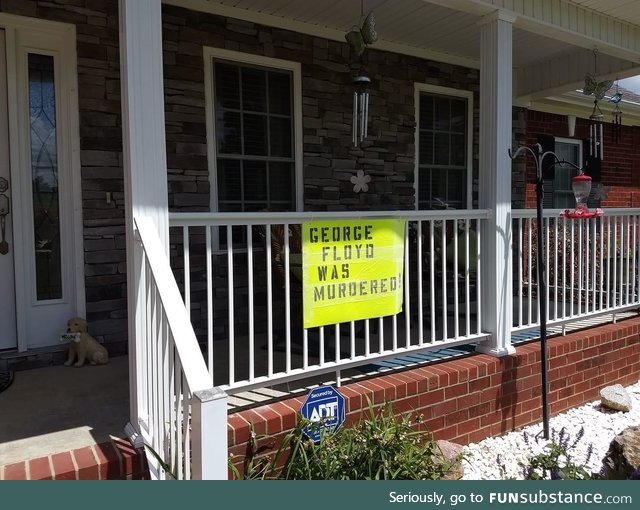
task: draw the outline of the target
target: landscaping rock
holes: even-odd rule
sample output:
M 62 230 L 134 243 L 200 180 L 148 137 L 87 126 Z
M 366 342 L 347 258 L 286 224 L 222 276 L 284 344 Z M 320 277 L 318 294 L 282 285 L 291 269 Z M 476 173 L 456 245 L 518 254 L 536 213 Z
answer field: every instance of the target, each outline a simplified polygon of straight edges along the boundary
M 441 451 L 446 461 L 453 464 L 448 474 L 442 479 L 449 480 L 461 480 L 464 474 L 464 469 L 462 464 L 463 446 L 459 444 L 444 440 L 438 440 L 437 444 Z
M 640 426 L 633 426 L 626 429 L 611 442 L 609 449 L 603 460 L 605 471 L 605 478 L 612 480 L 624 480 L 629 479 L 630 475 L 640 466 Z
M 630 411 L 632 403 L 631 398 L 628 393 L 622 385 L 618 384 L 603 388 L 600 392 L 601 400 L 602 405 L 606 407 L 614 410 L 626 412 Z

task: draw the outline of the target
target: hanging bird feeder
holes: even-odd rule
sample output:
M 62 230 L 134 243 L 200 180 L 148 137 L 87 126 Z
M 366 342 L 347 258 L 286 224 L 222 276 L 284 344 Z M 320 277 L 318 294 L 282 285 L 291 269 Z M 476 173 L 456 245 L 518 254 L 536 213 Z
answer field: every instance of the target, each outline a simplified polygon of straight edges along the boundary
M 576 201 L 576 207 L 573 211 L 569 209 L 565 209 L 561 214 L 562 217 L 573 219 L 589 219 L 601 216 L 603 215 L 603 210 L 599 208 L 590 211 L 587 206 L 587 201 L 591 191 L 592 183 L 592 178 L 582 173 L 572 178 L 572 188 Z

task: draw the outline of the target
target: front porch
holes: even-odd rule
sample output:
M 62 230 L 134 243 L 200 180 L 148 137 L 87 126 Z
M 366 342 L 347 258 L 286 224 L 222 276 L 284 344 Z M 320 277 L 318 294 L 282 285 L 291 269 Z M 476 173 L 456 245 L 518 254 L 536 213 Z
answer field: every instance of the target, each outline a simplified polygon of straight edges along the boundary
M 129 416 L 129 396 L 128 357 L 113 357 L 108 365 L 75 369 L 61 365 L 15 371 L 13 384 L 0 394 L 0 407 L 3 411 L 0 416 L 0 479 L 116 479 L 149 476 L 144 455 L 132 448 L 124 434 L 123 425 Z
M 289 391 L 331 381 L 349 393 L 349 419 L 354 419 L 366 398 L 397 400 L 400 408 L 423 409 L 438 435 L 464 442 L 539 418 L 538 352 L 534 344 L 514 346 L 513 336 L 534 335 L 540 324 L 541 285 L 534 272 L 537 257 L 546 259 L 547 322 L 559 332 L 582 320 L 616 319 L 640 307 L 640 209 L 609 209 L 599 221 L 558 220 L 559 210 L 548 210 L 541 226 L 526 209 L 527 163 L 510 161 L 507 153 L 514 145 L 535 143 L 539 135 L 565 136 L 558 128 L 547 134 L 512 122 L 548 95 L 574 90 L 593 69 L 593 44 L 598 41 L 602 77 L 627 76 L 639 72 L 640 15 L 613 17 L 603 0 L 587 10 L 577 1 L 549 0 L 541 10 L 489 0 L 372 0 L 382 36 L 361 61 L 344 39 L 359 12 L 357 2 L 253 1 L 247 9 L 234 0 L 130 0 L 91 2 L 33 0 L 24 7 L 13 1 L 2 5 L 0 29 L 7 42 L 7 117 L 12 122 L 2 151 L 12 178 L 12 201 L 25 207 L 14 212 L 9 231 L 24 247 L 4 270 L 17 292 L 7 300 L 17 319 L 9 348 L 28 352 L 27 324 L 60 329 L 63 314 L 82 313 L 112 353 L 128 351 L 128 395 L 112 405 L 129 402 L 117 430 L 88 430 L 101 416 L 79 418 L 53 406 L 62 402 L 42 394 L 56 418 L 34 434 L 84 424 L 61 441 L 82 440 L 74 450 L 99 457 L 92 442 L 124 430 L 134 455 L 150 444 L 181 478 L 227 478 L 227 453 L 238 453 L 253 421 L 266 433 L 280 433 L 290 426 L 301 401 Z M 301 248 L 295 232 L 318 218 L 330 221 L 391 218 L 405 224 L 402 240 L 402 311 L 306 329 L 302 327 Z M 71 164 L 58 180 L 57 165 L 50 165 L 52 179 L 79 203 L 61 198 L 60 226 L 76 257 L 63 268 L 45 268 L 33 277 L 57 275 L 66 288 L 40 299 L 20 277 L 20 267 L 32 267 L 31 221 L 32 176 L 25 108 L 13 107 L 26 91 L 24 61 L 29 52 L 46 54 L 66 77 L 70 118 L 60 117 L 59 132 L 66 121 Z M 604 382 L 628 382 L 639 374 L 637 319 L 553 339 L 553 412 L 593 397 Z M 635 184 L 636 128 L 622 128 L 624 155 L 607 148 L 602 174 L 621 188 Z M 353 73 L 370 75 L 369 135 L 354 145 Z M 25 18 L 43 18 L 28 29 L 36 41 L 51 22 L 65 31 L 65 53 L 52 58 L 47 43 L 30 44 L 17 29 Z M 482 352 L 456 361 L 412 368 L 408 365 L 442 350 L 463 348 Z M 589 122 L 581 118 L 570 145 L 586 158 Z M 56 327 L 22 312 L 25 303 L 38 312 L 59 304 Z M 33 372 L 35 377 L 66 378 L 70 386 L 86 372 Z M 10 423 L 6 446 L 26 435 L 18 423 Z M 114 374 L 122 360 L 114 358 L 114 366 L 91 368 L 86 375 Z M 168 477 L 158 462 L 150 460 L 150 477 Z M 121 471 L 131 464 L 118 448 L 114 454 Z M 274 396 L 288 401 L 256 407 L 260 399 Z M 51 450 L 40 460 L 57 474 Z M 76 469 L 82 460 L 74 453 L 63 455 Z M 8 470 L 29 475 L 32 462 Z M 544 238 L 544 255 L 534 249 L 536 238 Z M 582 113 L 583 104 L 566 106 L 572 115 Z M 400 364 L 403 371 L 379 374 Z M 109 439 L 110 450 L 123 443 Z

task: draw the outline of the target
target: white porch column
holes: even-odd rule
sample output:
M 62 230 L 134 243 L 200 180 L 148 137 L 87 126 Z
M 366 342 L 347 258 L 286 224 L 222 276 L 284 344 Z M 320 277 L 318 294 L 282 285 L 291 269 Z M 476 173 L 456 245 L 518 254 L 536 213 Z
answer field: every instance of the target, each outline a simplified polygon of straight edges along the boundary
M 138 405 L 144 394 L 138 391 L 145 383 L 140 380 L 137 360 L 138 343 L 146 321 L 143 297 L 145 289 L 141 278 L 142 260 L 141 246 L 134 233 L 133 218 L 137 216 L 146 216 L 152 219 L 157 228 L 160 241 L 168 255 L 168 204 L 162 52 L 161 0 L 119 0 L 120 28 L 120 55 L 123 140 L 123 161 L 125 184 L 127 270 L 129 332 L 130 423 L 127 427 L 127 432 L 138 447 L 142 445 L 139 436 Z
M 501 11 L 496 11 L 481 20 L 480 51 L 480 125 L 479 148 L 479 207 L 494 210 L 493 217 L 485 223 L 482 231 L 481 258 L 481 281 L 482 317 L 484 329 L 491 334 L 491 339 L 478 347 L 479 351 L 498 356 L 508 355 L 516 351 L 511 344 L 512 310 L 512 269 L 511 246 L 512 241 L 511 206 L 511 161 L 508 154 L 512 142 L 512 25 L 516 18 L 511 14 Z

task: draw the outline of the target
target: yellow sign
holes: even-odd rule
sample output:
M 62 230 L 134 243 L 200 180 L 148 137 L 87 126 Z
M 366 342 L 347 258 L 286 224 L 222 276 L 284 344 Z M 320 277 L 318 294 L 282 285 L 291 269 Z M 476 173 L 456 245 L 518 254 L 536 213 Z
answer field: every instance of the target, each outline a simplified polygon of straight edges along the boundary
M 396 219 L 386 220 L 361 220 L 312 221 L 302 224 L 303 254 L 304 323 L 307 328 L 396 314 L 401 311 L 403 299 L 403 265 L 405 220 Z

